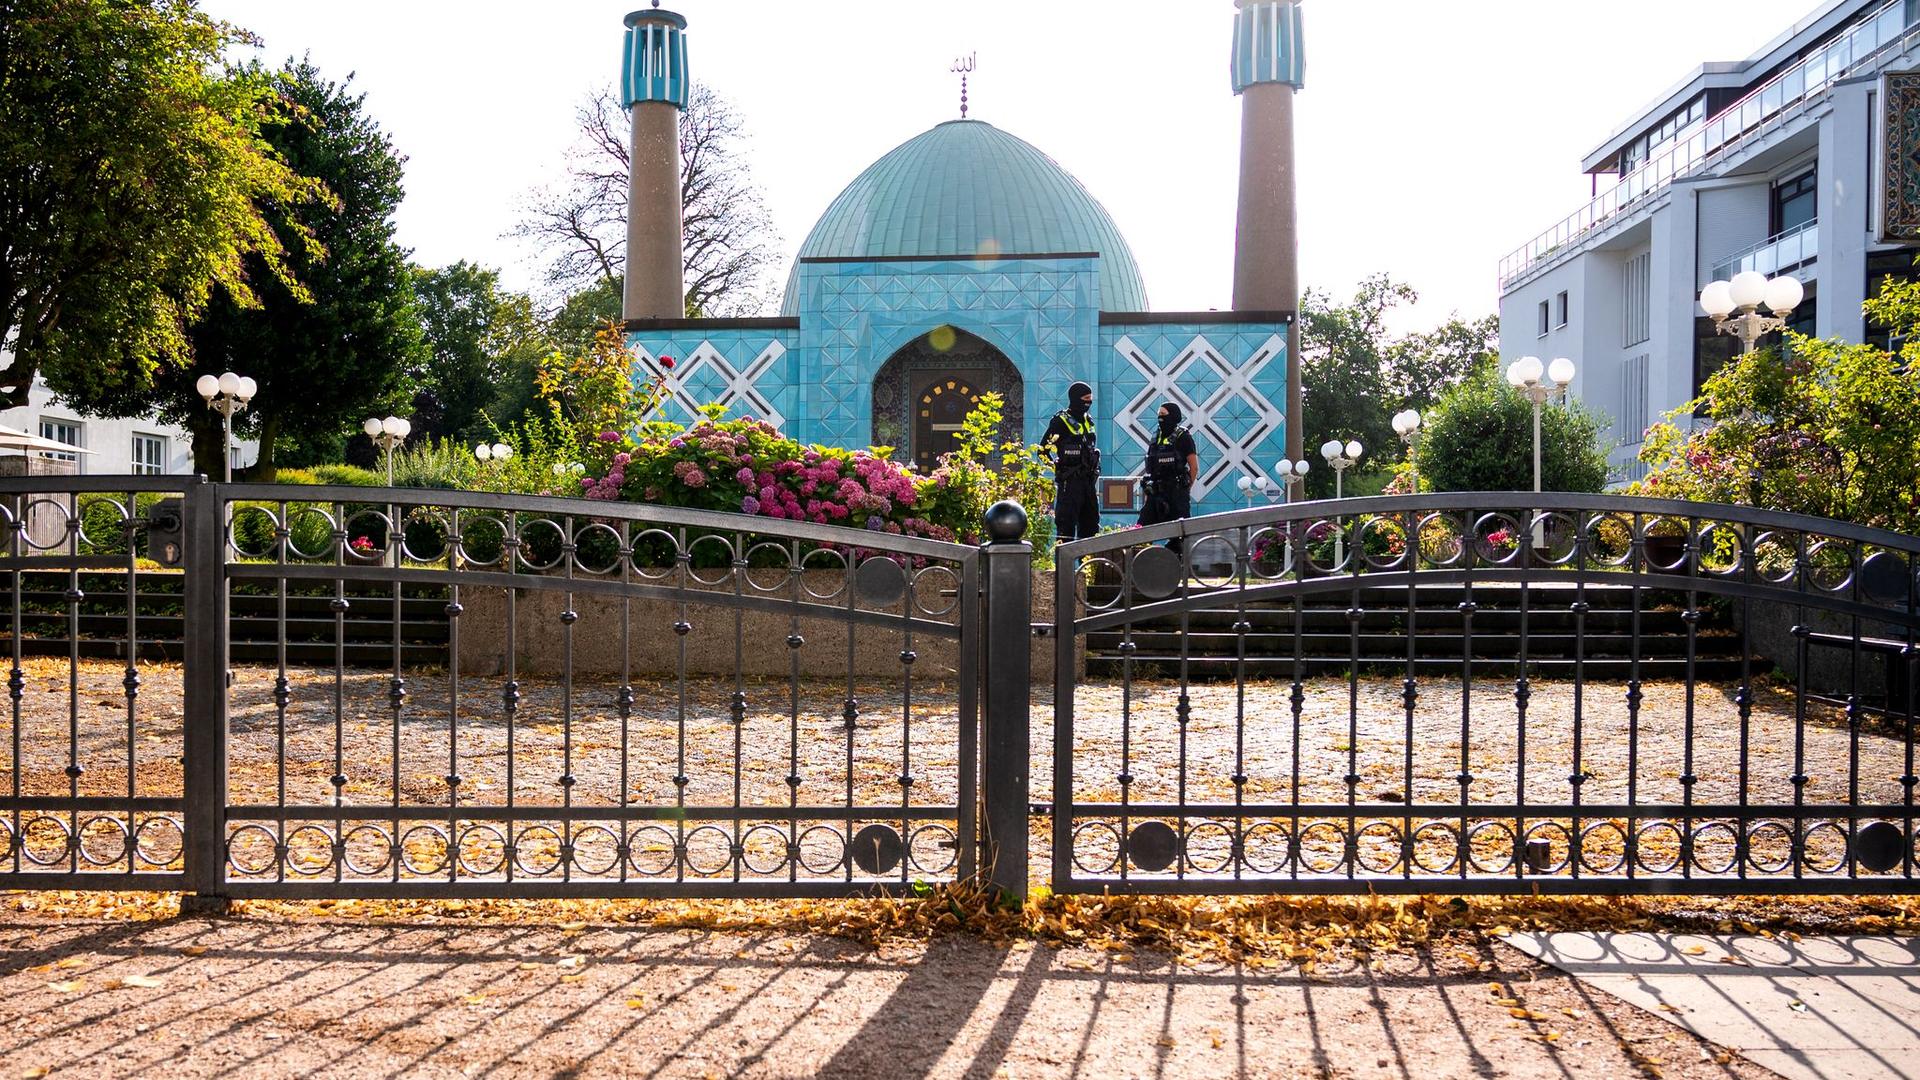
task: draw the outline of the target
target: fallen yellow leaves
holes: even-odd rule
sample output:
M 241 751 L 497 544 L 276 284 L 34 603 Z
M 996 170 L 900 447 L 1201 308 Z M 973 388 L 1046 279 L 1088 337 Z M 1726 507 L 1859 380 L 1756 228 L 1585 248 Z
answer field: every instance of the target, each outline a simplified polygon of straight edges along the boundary
M 635 926 L 695 932 L 827 934 L 878 948 L 964 930 L 997 944 L 1023 940 L 1102 951 L 1122 964 L 1144 947 L 1173 955 L 1178 963 L 1243 963 L 1253 968 L 1295 963 L 1310 973 L 1326 962 L 1358 956 L 1366 960 L 1450 943 L 1447 955 L 1472 970 L 1490 970 L 1486 941 L 1513 933 L 1553 930 L 1674 930 L 1703 933 L 1729 923 L 1743 933 L 1770 930 L 1797 941 L 1796 927 L 1819 933 L 1869 932 L 1920 934 L 1920 899 L 1899 897 L 1831 898 L 1740 898 L 1723 902 L 1711 920 L 1702 921 L 1699 901 L 1687 898 L 1420 897 L 1060 896 L 1039 889 L 1024 907 L 1008 910 L 979 888 L 964 885 L 934 888 L 922 897 L 833 900 L 423 900 L 239 901 L 234 914 L 259 919 L 371 922 L 440 921 L 553 929 L 572 936 L 594 926 Z M 0 894 L 0 908 L 53 917 L 146 920 L 177 916 L 178 894 L 57 892 Z M 1083 957 L 1069 956 L 1061 962 L 1078 970 L 1095 970 Z M 519 969 L 533 971 L 555 966 L 555 961 L 527 961 Z M 186 956 L 206 955 L 206 944 L 181 947 Z M 1709 951 L 1696 943 L 1683 950 L 1696 957 Z
M 84 980 L 68 980 L 48 983 L 49 988 L 57 992 L 64 993 L 76 992 L 84 988 Z
M 155 989 L 163 986 L 164 982 L 161 978 L 138 974 L 121 977 L 110 985 L 125 988 Z
M 19 1074 L 22 1080 L 39 1080 L 50 1075 L 52 1068 L 45 1066 L 39 1066 L 26 1069 Z

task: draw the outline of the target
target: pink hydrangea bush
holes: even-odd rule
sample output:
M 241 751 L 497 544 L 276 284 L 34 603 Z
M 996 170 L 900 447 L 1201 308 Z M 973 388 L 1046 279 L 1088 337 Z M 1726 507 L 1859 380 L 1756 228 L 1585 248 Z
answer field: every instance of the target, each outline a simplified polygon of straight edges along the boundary
M 718 420 L 710 416 L 688 429 L 650 424 L 637 439 L 617 436 L 618 446 L 604 474 L 582 480 L 583 493 L 589 499 L 638 502 L 713 510 L 950 541 L 971 541 L 976 525 L 952 517 L 956 502 L 941 497 L 951 478 L 918 475 L 890 459 L 867 450 L 852 451 L 800 444 L 759 419 Z

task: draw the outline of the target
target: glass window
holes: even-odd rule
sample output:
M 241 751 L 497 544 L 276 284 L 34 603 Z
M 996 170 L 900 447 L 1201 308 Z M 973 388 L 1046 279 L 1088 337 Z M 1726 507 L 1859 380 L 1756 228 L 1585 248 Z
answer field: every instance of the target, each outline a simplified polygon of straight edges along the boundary
M 1550 319 L 1550 307 L 1548 301 L 1541 301 L 1538 306 L 1538 335 L 1545 336 L 1551 328 Z
M 1772 193 L 1771 233 L 1776 236 L 1814 221 L 1817 216 L 1817 176 L 1815 171 L 1811 170 L 1775 184 Z
M 82 447 L 82 425 L 78 422 L 44 418 L 40 422 L 40 437 L 75 447 Z M 58 460 L 71 461 L 78 461 L 78 454 L 54 452 L 48 455 Z
M 1556 295 L 1555 303 L 1556 327 L 1565 327 L 1569 320 L 1569 294 L 1565 290 Z
M 131 456 L 132 472 L 137 475 L 161 475 L 165 468 L 166 441 L 164 437 L 140 434 L 132 435 Z

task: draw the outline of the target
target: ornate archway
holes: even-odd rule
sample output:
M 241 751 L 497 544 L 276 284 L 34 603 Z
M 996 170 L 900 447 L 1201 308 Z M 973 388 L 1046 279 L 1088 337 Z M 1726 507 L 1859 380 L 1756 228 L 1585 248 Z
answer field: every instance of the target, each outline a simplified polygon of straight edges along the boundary
M 961 422 L 983 394 L 996 391 L 1005 399 L 1001 439 L 1016 437 L 1024 430 L 1024 383 L 1017 368 L 993 344 L 963 330 L 942 326 L 912 341 L 892 355 L 876 375 L 873 386 L 873 444 L 895 447 L 895 459 L 929 472 L 937 466 L 939 456 L 955 448 Z

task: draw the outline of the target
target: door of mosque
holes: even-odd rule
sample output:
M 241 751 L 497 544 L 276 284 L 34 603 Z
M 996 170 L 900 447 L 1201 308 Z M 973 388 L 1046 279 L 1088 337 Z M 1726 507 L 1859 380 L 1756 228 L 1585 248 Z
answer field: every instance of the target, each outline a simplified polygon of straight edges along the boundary
M 965 418 L 977 404 L 982 392 L 974 383 L 972 374 L 938 373 L 921 383 L 915 399 L 912 450 L 914 465 L 925 472 L 938 467 L 940 457 L 958 448 Z

